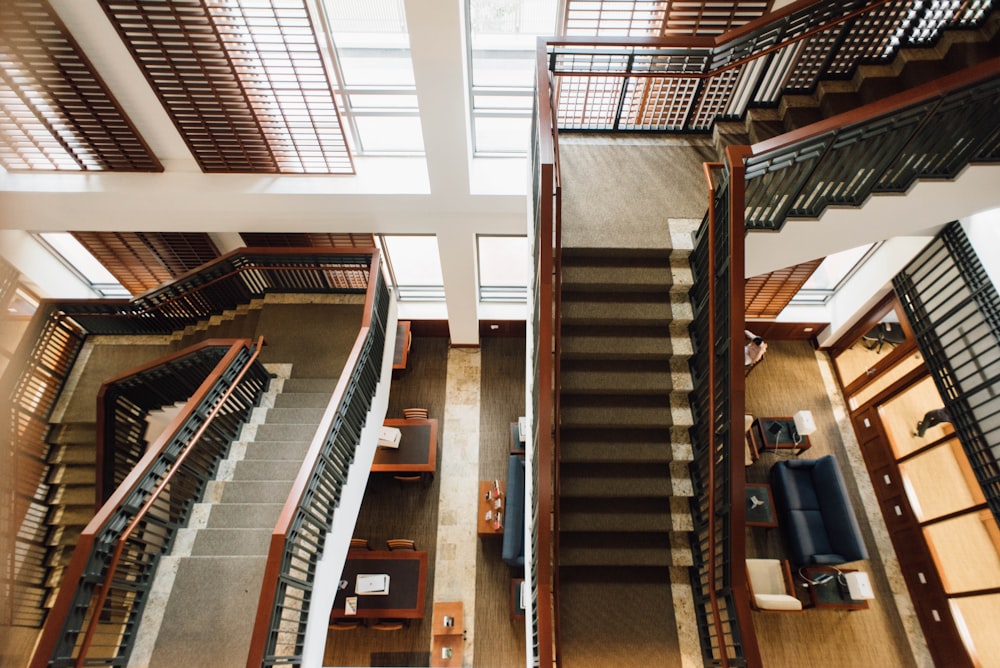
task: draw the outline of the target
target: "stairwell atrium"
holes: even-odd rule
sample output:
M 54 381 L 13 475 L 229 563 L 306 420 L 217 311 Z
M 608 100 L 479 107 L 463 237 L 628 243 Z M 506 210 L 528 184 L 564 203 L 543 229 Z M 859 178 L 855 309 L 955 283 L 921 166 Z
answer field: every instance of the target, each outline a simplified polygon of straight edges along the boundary
M 0 256 L 17 271 L 10 313 L 28 314 L 38 299 L 89 299 L 140 293 L 193 268 L 159 265 L 146 283 L 96 277 L 62 258 L 57 246 L 68 232 L 83 240 L 119 233 L 206 233 L 218 255 L 249 245 L 248 238 L 350 239 L 353 234 L 379 243 L 392 273 L 399 320 L 425 321 L 445 332 L 452 350 L 479 348 L 493 327 L 530 320 L 525 294 L 531 290 L 529 161 L 537 34 L 588 37 L 718 37 L 747 23 L 809 2 L 699 2 L 692 10 L 670 2 L 585 3 L 580 0 L 419 0 L 263 2 L 227 0 L 224 7 L 245 9 L 235 30 L 265 53 L 281 25 L 291 43 L 313 34 L 325 73 L 318 84 L 315 71 L 279 65 L 242 83 L 251 93 L 322 90 L 323 101 L 300 98 L 259 103 L 261 115 L 284 116 L 288 134 L 266 168 L 211 161 L 196 129 L 171 111 L 169 84 L 145 71 L 113 22 L 112 3 L 101 0 L 13 0 L 0 9 L 6 43 L 38 42 L 49 29 L 68 34 L 108 91 L 156 167 L 119 171 L 90 157 L 86 137 L 66 135 L 39 109 L 57 98 L 42 56 L 26 51 L 7 56 L 21 78 L 4 81 L 1 129 L 8 138 L 0 180 Z M 687 611 L 681 583 L 690 564 L 685 521 L 684 448 L 656 448 L 686 429 L 683 407 L 686 311 L 670 311 L 690 277 L 684 263 L 690 234 L 703 214 L 708 197 L 700 163 L 720 161 L 726 144 L 753 144 L 870 101 L 833 83 L 822 105 L 760 110 L 753 123 L 725 121 L 709 132 L 660 134 L 564 133 L 565 244 L 565 384 L 561 391 L 566 458 L 561 462 L 567 599 L 572 606 L 573 568 L 632 569 L 627 585 L 648 594 L 641 571 L 673 584 L 654 604 Z M 774 323 L 821 323 L 812 335 L 819 346 L 833 345 L 889 290 L 891 278 L 949 222 L 959 219 L 996 285 L 999 277 L 996 167 L 979 165 L 946 182 L 921 182 L 903 196 L 874 196 L 862 209 L 829 209 L 820 228 L 797 220 L 778 233 L 752 233 L 746 239 L 746 277 L 759 277 L 845 252 L 865 259 L 772 316 Z M 919 57 L 905 85 L 897 62 L 868 81 L 883 94 L 942 75 L 946 58 Z M 585 512 L 608 497 L 618 498 L 627 531 L 595 531 Z M 336 129 L 313 144 L 290 131 L 309 104 L 316 118 L 337 116 Z M 690 634 L 680 642 L 684 665 L 701 665 L 693 618 L 670 621 Z M 981 61 L 999 54 L 995 17 L 984 43 L 969 48 Z M 1 352 L 8 366 L 26 319 L 12 320 Z M 611 461 L 601 444 L 626 436 L 634 453 Z M 566 650 L 565 666 L 588 666 L 587 650 Z M 601 479 L 605 489 L 587 489 L 602 468 L 622 473 Z M 274 7 L 300 13 L 282 23 L 269 14 Z M 650 424 L 625 434 L 645 413 L 658 413 Z M 623 545 L 628 530 L 641 538 Z M 672 512 L 656 516 L 661 503 Z

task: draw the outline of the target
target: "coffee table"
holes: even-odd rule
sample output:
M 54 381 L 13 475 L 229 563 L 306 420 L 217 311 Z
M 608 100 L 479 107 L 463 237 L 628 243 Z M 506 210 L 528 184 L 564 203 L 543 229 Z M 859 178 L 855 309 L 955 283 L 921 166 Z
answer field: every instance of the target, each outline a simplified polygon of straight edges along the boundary
M 751 526 L 772 528 L 777 527 L 778 523 L 772 491 L 769 484 L 755 484 L 747 483 L 745 487 L 746 509 L 746 525 Z
M 838 575 L 856 571 L 856 569 L 835 568 L 828 566 L 808 566 L 801 569 L 801 573 L 808 580 L 814 580 L 822 574 L 830 574 L 834 576 L 830 581 L 817 585 L 809 584 L 808 589 L 811 607 L 848 610 L 856 610 L 869 609 L 868 600 L 850 598 L 846 586 Z

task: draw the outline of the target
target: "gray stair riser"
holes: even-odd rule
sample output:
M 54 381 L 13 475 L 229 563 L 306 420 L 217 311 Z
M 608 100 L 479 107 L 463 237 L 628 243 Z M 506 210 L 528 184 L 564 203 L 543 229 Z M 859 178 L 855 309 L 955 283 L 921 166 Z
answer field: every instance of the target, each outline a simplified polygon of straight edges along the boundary
M 316 393 L 323 394 L 331 396 L 336 387 L 338 379 L 293 378 L 289 378 L 284 381 L 282 390 L 282 394 L 287 393 Z
M 317 408 L 325 410 L 331 399 L 332 394 L 322 393 L 291 393 L 284 391 L 275 398 L 274 408 Z

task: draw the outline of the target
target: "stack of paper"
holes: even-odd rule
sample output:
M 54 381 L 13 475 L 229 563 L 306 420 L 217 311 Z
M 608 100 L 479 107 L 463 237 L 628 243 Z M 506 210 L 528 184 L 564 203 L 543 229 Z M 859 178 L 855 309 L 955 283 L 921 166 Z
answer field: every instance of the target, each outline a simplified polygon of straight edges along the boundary
M 382 426 L 377 446 L 391 448 L 398 448 L 401 437 L 401 432 L 398 428 Z
M 389 582 L 389 578 L 388 574 L 358 574 L 355 592 L 360 595 L 383 594 L 388 593 Z

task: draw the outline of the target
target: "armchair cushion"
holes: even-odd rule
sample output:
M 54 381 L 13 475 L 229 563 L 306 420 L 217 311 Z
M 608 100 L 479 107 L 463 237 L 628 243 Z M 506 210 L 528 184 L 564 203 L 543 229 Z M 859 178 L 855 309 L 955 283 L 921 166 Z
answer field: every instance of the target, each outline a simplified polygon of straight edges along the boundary
M 794 585 L 788 563 L 777 559 L 746 559 L 747 580 L 753 606 L 760 610 L 776 610 L 789 611 L 802 609 L 802 603 L 794 594 Z

